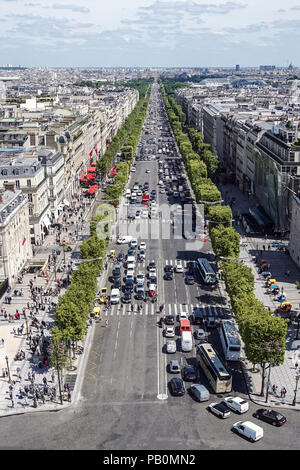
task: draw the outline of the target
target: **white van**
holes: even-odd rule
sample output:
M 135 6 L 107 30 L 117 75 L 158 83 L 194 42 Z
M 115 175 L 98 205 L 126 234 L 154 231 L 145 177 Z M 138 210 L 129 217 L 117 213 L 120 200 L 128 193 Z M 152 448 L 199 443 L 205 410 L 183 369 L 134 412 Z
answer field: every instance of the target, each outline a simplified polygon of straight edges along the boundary
M 124 244 L 131 243 L 133 237 L 131 236 L 124 236 L 122 237 L 117 240 L 117 244 Z
M 181 335 L 181 348 L 183 352 L 188 352 L 192 351 L 193 346 L 192 335 L 191 331 L 183 331 Z
M 118 304 L 120 300 L 120 290 L 117 288 L 115 288 L 111 290 L 111 294 L 110 298 L 111 304 Z
M 129 198 L 130 196 L 131 198 L 131 189 L 127 189 L 125 193 L 125 197 Z
M 252 442 L 254 442 L 262 438 L 264 434 L 263 428 L 249 421 L 241 422 L 243 421 L 239 421 L 234 424 L 233 425 L 232 429 L 236 432 L 247 438 Z
M 196 400 L 200 402 L 207 401 L 210 399 L 210 395 L 209 392 L 205 386 L 200 384 L 191 384 L 190 389 L 191 394 L 193 395 Z

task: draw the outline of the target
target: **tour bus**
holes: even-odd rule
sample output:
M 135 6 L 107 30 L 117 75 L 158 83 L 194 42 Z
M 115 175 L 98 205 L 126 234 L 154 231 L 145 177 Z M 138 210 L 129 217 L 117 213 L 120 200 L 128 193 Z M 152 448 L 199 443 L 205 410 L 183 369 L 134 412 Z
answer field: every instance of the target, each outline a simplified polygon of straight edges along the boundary
M 200 274 L 205 284 L 215 284 L 217 281 L 216 274 L 215 272 L 206 258 L 198 258 L 197 261 L 197 266 Z
M 241 345 L 241 341 L 239 333 L 236 325 L 234 321 L 230 320 L 222 320 L 219 331 L 220 331 L 220 336 L 225 358 L 226 360 L 231 361 L 237 361 L 240 359 Z
M 197 356 L 199 363 L 209 382 L 211 386 L 215 393 L 222 393 L 231 392 L 232 388 L 232 377 L 221 360 L 217 353 L 213 347 L 210 343 L 200 343 L 197 347 Z

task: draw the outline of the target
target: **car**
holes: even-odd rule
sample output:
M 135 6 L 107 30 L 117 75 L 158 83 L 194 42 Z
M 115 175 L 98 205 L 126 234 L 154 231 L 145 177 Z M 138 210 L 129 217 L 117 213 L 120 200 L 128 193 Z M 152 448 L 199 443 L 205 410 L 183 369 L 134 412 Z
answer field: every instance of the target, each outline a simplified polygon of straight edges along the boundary
M 139 272 L 136 276 L 136 283 L 144 283 L 145 279 L 145 277 L 144 273 Z
M 149 286 L 149 296 L 153 296 L 157 294 L 157 288 L 156 284 L 152 284 L 152 282 Z
M 157 278 L 156 273 L 154 274 L 150 274 L 149 277 L 149 284 L 153 284 L 157 285 Z
M 142 250 L 146 250 L 147 245 L 146 244 L 145 242 L 141 242 L 139 246 L 139 249 Z
M 176 264 L 175 268 L 175 272 L 178 273 L 183 273 L 184 271 L 184 269 L 183 265 L 179 264 Z
M 170 265 L 166 265 L 164 268 L 165 273 L 166 272 L 171 272 L 172 274 L 173 270 L 173 266 L 169 264 Z
M 179 315 L 179 321 L 188 319 L 188 313 L 184 311 L 181 311 Z
M 121 265 L 119 264 L 120 265 L 116 265 L 113 270 L 112 272 L 113 278 L 119 278 L 121 275 Z
M 138 254 L 138 258 L 142 261 L 145 260 L 145 256 L 146 256 L 145 250 L 140 250 Z
M 137 210 L 135 215 L 135 219 L 137 220 L 141 218 L 141 211 L 139 210 Z
M 171 373 L 179 373 L 180 371 L 180 365 L 178 360 L 174 360 L 170 361 L 169 369 Z
M 131 170 L 131 172 L 136 172 L 136 168 L 134 167 L 132 167 Z
M 164 194 L 165 193 L 165 189 L 163 188 L 161 188 L 160 191 L 161 194 Z
M 174 337 L 175 335 L 175 331 L 174 327 L 170 326 L 166 328 L 165 331 L 165 337 Z
M 186 271 L 188 275 L 192 275 L 193 277 L 194 273 L 194 263 L 191 261 L 187 263 L 187 269 Z
M 148 219 L 148 211 L 141 211 L 141 218 L 146 219 Z
M 134 256 L 136 251 L 136 248 L 134 247 L 131 248 L 130 247 L 127 253 L 127 257 L 130 256 Z
M 164 273 L 164 280 L 173 280 L 173 273 L 169 271 L 168 271 Z
M 280 413 L 280 412 L 270 409 L 263 408 L 255 411 L 256 412 L 252 415 L 256 418 L 266 422 L 275 426 L 281 426 L 285 423 L 287 422 L 287 418 Z
M 132 292 L 134 285 L 133 279 L 129 278 L 126 278 L 125 281 L 124 291 L 127 290 L 131 290 Z
M 134 272 L 135 267 L 135 263 L 130 262 L 132 263 L 127 263 L 126 273 L 131 272 L 131 271 Z
M 175 319 L 174 315 L 170 314 L 169 314 L 165 316 L 165 324 L 168 325 L 174 325 L 175 321 Z
M 207 328 L 216 328 L 218 326 L 218 322 L 217 321 L 214 317 L 210 316 L 206 319 L 206 324 Z
M 148 265 L 148 270 L 150 270 L 152 268 L 156 268 L 156 264 L 154 260 L 151 260 Z
M 224 398 L 224 401 L 227 406 L 232 410 L 240 414 L 247 412 L 249 409 L 249 403 L 245 400 L 243 398 L 239 397 L 227 396 L 229 397 Z
M 183 380 L 188 381 L 192 381 L 192 382 L 197 380 L 197 372 L 195 368 L 191 365 L 185 365 L 182 370 L 182 374 Z
M 230 410 L 223 400 L 222 402 L 218 403 L 212 403 L 208 405 L 208 408 L 210 412 L 223 419 L 228 418 L 230 415 Z
M 121 279 L 119 278 L 114 278 L 114 281 L 113 288 L 115 288 L 119 289 L 121 286 Z
M 170 388 L 172 395 L 177 396 L 183 396 L 185 393 L 185 388 L 182 379 L 181 379 L 177 377 L 176 378 L 172 378 L 169 383 Z
M 125 257 L 123 252 L 122 251 L 118 254 L 117 259 L 118 262 L 123 262 Z
M 143 196 L 141 195 L 143 194 L 140 188 L 137 192 L 138 197 L 139 196 Z
M 186 284 L 189 285 L 193 285 L 195 283 L 194 276 L 190 275 L 186 275 L 185 280 Z
M 172 340 L 168 340 L 167 342 L 166 340 L 166 352 L 169 353 L 176 353 L 176 341 Z
M 200 328 L 196 330 L 194 334 L 196 339 L 199 340 L 206 340 L 207 336 L 207 335 L 204 329 Z
M 131 301 L 131 292 L 128 288 L 128 290 L 125 290 L 122 300 L 123 303 L 130 303 Z
M 133 238 L 130 243 L 130 247 L 137 247 L 137 239 Z
M 150 169 L 146 169 L 145 172 L 146 173 L 150 173 Z
M 144 287 L 143 285 L 138 285 L 136 288 L 136 299 L 139 300 L 144 300 L 145 296 L 145 292 Z

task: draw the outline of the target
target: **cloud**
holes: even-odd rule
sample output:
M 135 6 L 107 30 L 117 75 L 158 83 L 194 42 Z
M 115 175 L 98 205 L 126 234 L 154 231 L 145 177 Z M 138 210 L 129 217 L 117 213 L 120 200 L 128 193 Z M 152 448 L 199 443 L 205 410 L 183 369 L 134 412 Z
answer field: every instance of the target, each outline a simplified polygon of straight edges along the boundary
M 74 12 L 85 13 L 89 13 L 90 11 L 90 9 L 86 7 L 72 4 L 62 4 L 56 3 L 49 7 L 50 8 L 65 10 L 69 10 Z

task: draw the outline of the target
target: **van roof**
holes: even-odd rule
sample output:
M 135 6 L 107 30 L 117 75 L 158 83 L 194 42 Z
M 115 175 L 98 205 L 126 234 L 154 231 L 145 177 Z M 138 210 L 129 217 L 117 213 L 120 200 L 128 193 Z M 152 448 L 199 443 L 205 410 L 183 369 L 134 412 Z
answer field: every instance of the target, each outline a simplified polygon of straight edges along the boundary
M 261 431 L 262 429 L 262 428 L 254 423 L 249 421 L 244 421 L 246 422 L 241 422 L 242 425 L 247 427 L 255 431 Z
M 180 325 L 185 326 L 190 326 L 190 321 L 187 319 L 181 319 L 180 321 Z
M 183 331 L 182 334 L 182 339 L 188 339 L 192 337 L 191 331 Z

